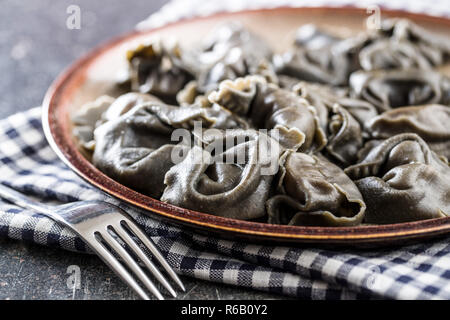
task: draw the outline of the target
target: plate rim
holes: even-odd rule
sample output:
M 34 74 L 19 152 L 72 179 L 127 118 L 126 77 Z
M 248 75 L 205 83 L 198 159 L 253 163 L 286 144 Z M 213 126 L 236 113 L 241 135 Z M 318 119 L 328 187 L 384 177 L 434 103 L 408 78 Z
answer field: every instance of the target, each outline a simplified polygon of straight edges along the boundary
M 103 53 L 126 40 L 142 35 L 149 35 L 171 27 L 224 17 L 265 13 L 272 14 L 313 11 L 317 14 L 321 12 L 340 11 L 339 14 L 365 14 L 365 9 L 353 7 L 304 7 L 298 8 L 281 7 L 273 9 L 260 9 L 235 12 L 221 12 L 213 15 L 180 20 L 160 27 L 145 31 L 135 31 L 113 38 L 89 51 L 86 55 L 76 60 L 67 68 L 61 72 L 48 89 L 43 100 L 42 117 L 42 123 L 45 136 L 50 146 L 59 158 L 73 171 L 85 181 L 104 192 L 127 203 L 167 219 L 178 225 L 182 224 L 217 231 L 218 235 L 224 232 L 239 236 L 257 237 L 261 239 L 271 239 L 283 241 L 306 242 L 344 243 L 348 244 L 369 242 L 398 241 L 413 238 L 422 238 L 450 232 L 450 217 L 439 218 L 394 224 L 350 227 L 319 227 L 276 225 L 259 222 L 253 222 L 221 217 L 175 206 L 150 197 L 133 190 L 108 177 L 88 161 L 80 152 L 67 131 L 69 120 L 58 116 L 62 99 L 77 88 L 76 84 L 84 80 L 88 67 Z M 450 19 L 441 17 L 403 11 L 382 9 L 382 15 L 401 17 L 444 24 L 450 27 Z M 75 75 L 77 82 L 73 83 Z

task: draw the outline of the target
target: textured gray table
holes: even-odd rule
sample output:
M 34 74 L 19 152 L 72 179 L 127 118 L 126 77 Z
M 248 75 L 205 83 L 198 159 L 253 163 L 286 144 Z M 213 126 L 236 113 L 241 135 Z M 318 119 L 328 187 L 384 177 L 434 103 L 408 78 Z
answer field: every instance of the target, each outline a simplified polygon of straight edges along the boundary
M 130 0 L 126 1 L 116 0 L 52 0 L 0 0 L 0 81 L 0 118 L 39 105 L 47 88 L 55 77 L 71 62 L 101 42 L 132 29 L 134 25 L 162 6 L 165 0 Z M 136 295 L 132 292 L 95 256 L 84 255 L 0 238 L 0 299 L 137 299 Z M 180 299 L 278 299 L 283 297 L 214 284 L 183 277 L 188 293 L 180 295 Z M 71 5 L 78 5 L 81 10 L 81 26 L 80 30 L 67 28 L 66 21 L 69 16 L 66 9 Z M 79 266 L 81 273 L 81 286 L 79 290 L 70 290 L 67 285 L 68 278 L 67 269 L 73 265 Z

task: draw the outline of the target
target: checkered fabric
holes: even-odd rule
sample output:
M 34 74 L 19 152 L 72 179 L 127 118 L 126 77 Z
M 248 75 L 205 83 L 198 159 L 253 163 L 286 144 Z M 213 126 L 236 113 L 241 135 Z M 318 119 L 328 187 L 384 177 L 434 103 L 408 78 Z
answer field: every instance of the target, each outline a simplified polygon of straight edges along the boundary
M 178 273 L 196 278 L 308 299 L 354 299 L 358 298 L 431 299 L 450 299 L 450 238 L 437 241 L 393 249 L 369 250 L 298 248 L 247 244 L 243 242 L 234 242 L 196 234 L 149 218 L 136 209 L 111 198 L 84 182 L 62 163 L 48 145 L 43 133 L 40 120 L 41 108 L 35 108 L 24 113 L 20 113 L 0 121 L 0 182 L 44 202 L 56 204 L 79 200 L 104 200 L 120 206 L 131 214 L 157 245 L 170 263 Z M 0 236 L 81 252 L 89 252 L 83 241 L 72 232 L 39 213 L 22 209 L 9 203 L 0 201 Z
M 131 214 L 153 240 L 170 263 L 179 274 L 206 280 L 307 299 L 354 299 L 358 298 L 377 299 L 450 299 L 450 237 L 441 240 L 391 249 L 366 250 L 344 249 L 319 249 L 312 247 L 295 248 L 276 246 L 251 245 L 241 242 L 228 241 L 196 234 L 149 218 L 138 210 L 107 196 L 84 182 L 62 163 L 48 145 L 43 134 L 40 119 L 41 108 L 35 108 L 0 121 L 0 182 L 44 202 L 57 204 L 80 200 L 106 200 L 121 207 Z M 90 252 L 83 242 L 72 232 L 40 214 L 0 201 L 0 236 L 81 252 Z M 175 0 L 170 2 L 158 12 L 139 24 L 137 28 L 150 28 L 188 17 L 210 14 L 216 12 L 279 6 L 355 5 L 354 1 L 340 0 L 318 0 L 313 2 L 304 0 L 231 0 L 227 1 L 217 0 L 202 1 L 200 6 L 199 0 Z M 383 7 L 450 16 L 450 8 L 445 0 L 437 0 L 431 5 L 421 1 L 387 0 L 379 1 L 363 0 L 356 3 L 361 8 L 377 2 Z

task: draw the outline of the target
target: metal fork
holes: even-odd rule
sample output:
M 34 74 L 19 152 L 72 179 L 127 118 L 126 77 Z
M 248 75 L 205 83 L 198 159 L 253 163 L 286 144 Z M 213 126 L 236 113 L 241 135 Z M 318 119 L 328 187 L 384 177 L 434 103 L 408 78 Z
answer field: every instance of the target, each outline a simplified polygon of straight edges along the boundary
M 126 212 L 114 205 L 100 201 L 79 201 L 57 206 L 51 206 L 34 201 L 20 193 L 0 183 L 0 197 L 5 199 L 21 207 L 35 210 L 53 219 L 72 230 L 81 237 L 92 250 L 126 283 L 143 299 L 147 300 L 151 299 L 135 279 L 132 274 L 140 280 L 148 290 L 161 300 L 165 299 L 135 259 L 128 251 L 131 250 L 163 286 L 169 291 L 172 296 L 176 297 L 175 291 L 158 269 L 150 260 L 131 235 L 137 238 L 153 255 L 166 272 L 181 289 L 186 291 L 181 281 L 153 243 L 140 229 Z M 122 259 L 123 265 L 112 252 Z M 124 243 L 130 250 L 125 250 Z M 125 265 L 132 273 L 123 266 Z

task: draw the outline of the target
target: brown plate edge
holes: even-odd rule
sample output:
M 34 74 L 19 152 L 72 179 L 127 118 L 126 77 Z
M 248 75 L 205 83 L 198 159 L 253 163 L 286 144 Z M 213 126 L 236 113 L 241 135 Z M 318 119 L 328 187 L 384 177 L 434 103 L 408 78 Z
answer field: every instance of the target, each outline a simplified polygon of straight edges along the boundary
M 122 41 L 142 34 L 143 32 L 134 31 L 99 46 L 67 68 L 52 84 L 45 95 L 43 106 L 42 121 L 45 135 L 51 147 L 62 161 L 78 175 L 92 185 L 107 193 L 128 203 L 145 210 L 167 221 L 204 230 L 213 230 L 226 237 L 235 236 L 251 240 L 269 240 L 305 243 L 325 243 L 350 245 L 404 242 L 406 240 L 432 237 L 450 232 L 450 217 L 387 225 L 348 227 L 310 227 L 275 225 L 225 218 L 174 206 L 146 196 L 126 187 L 106 176 L 81 155 L 74 143 L 68 131 L 69 125 L 69 119 L 65 117 L 59 117 L 58 107 L 71 91 L 75 90 L 78 84 L 82 82 L 85 72 L 96 57 Z M 317 7 L 295 8 L 282 7 L 274 9 L 262 9 L 228 13 L 219 13 L 211 16 L 182 20 L 144 33 L 149 34 L 176 25 L 225 16 L 233 16 L 246 15 L 254 13 L 264 13 L 275 14 L 283 12 L 303 11 L 328 12 L 332 10 L 350 14 L 365 14 L 365 10 L 353 7 Z M 396 10 L 383 10 L 382 13 L 389 16 L 407 17 L 418 20 L 425 20 L 443 24 L 450 26 L 450 19 L 425 15 Z

